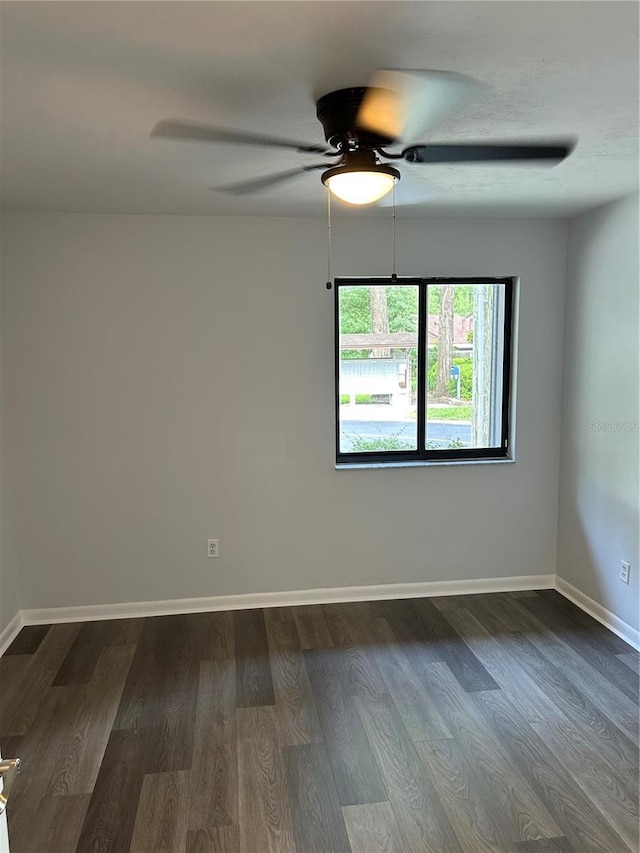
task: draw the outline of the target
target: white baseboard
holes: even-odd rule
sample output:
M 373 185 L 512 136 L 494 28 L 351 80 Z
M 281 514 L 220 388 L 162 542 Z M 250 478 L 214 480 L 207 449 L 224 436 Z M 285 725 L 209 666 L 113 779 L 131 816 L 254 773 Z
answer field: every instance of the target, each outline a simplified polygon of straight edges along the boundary
M 604 625 L 636 649 L 640 649 L 640 632 L 562 578 L 552 575 L 535 575 L 514 577 L 397 584 L 386 584 L 247 594 L 97 605 L 30 609 L 19 611 L 0 634 L 0 656 L 4 653 L 24 625 L 75 622 L 240 609 L 375 600 L 517 591 L 554 588 L 572 602 Z
M 25 623 L 24 623 L 22 611 L 18 611 L 4 629 L 0 633 L 0 656 L 3 654 L 13 641 Z
M 516 577 L 396 584 L 384 584 L 364 586 L 327 588 L 294 591 L 270 592 L 197 598 L 51 608 L 29 609 L 22 611 L 23 625 L 99 620 L 241 609 L 387 599 L 394 599 L 529 590 L 555 587 L 555 575 L 537 575 Z
M 556 575 L 556 589 L 571 602 L 590 615 L 634 648 L 640 651 L 640 632 L 622 620 L 610 611 L 567 581 Z

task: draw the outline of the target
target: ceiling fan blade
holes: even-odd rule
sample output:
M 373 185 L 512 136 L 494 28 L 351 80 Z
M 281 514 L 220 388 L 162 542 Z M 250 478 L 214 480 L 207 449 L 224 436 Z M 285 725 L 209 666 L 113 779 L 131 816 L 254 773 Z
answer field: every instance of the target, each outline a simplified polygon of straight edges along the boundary
M 310 171 L 328 168 L 327 164 L 319 164 L 315 165 L 299 167 L 294 169 L 288 170 L 262 177 L 224 186 L 211 188 L 212 190 L 232 195 L 241 195 L 248 194 L 262 190 L 281 183 Z
M 230 129 L 221 128 L 193 121 L 170 119 L 158 122 L 151 132 L 151 137 L 188 141 L 216 142 L 290 149 L 305 153 L 328 153 L 326 146 L 311 144 Z
M 575 142 L 565 140 L 541 144 L 533 143 L 515 143 L 511 144 L 489 143 L 463 143 L 414 145 L 407 148 L 402 152 L 402 157 L 410 163 L 444 163 L 481 162 L 490 163 L 524 161 L 549 161 L 552 165 L 565 159 L 574 149 Z
M 430 131 L 443 119 L 459 110 L 485 87 L 478 81 L 460 73 L 430 70 L 383 70 L 375 74 L 358 113 L 357 126 L 394 138 L 412 139 Z

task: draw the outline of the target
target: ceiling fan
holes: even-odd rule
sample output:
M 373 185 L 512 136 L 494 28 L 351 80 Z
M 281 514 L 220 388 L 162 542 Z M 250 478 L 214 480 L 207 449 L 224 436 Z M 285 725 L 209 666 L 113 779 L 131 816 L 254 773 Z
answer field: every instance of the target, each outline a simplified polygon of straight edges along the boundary
M 371 86 L 345 88 L 325 94 L 316 103 L 317 116 L 323 127 L 327 145 L 309 143 L 217 127 L 197 122 L 173 119 L 160 121 L 152 130 L 151 136 L 161 139 L 226 143 L 292 150 L 302 154 L 317 154 L 338 159 L 332 164 L 316 163 L 213 189 L 235 195 L 242 195 L 266 189 L 308 172 L 323 170 L 321 180 L 335 196 L 352 204 L 369 204 L 384 197 L 401 178 L 400 170 L 383 161 L 401 160 L 414 164 L 491 163 L 542 161 L 552 165 L 566 159 L 576 144 L 571 139 L 539 142 L 469 142 L 412 144 L 395 154 L 387 149 L 457 108 L 482 86 L 477 80 L 453 72 L 433 71 L 379 71 Z

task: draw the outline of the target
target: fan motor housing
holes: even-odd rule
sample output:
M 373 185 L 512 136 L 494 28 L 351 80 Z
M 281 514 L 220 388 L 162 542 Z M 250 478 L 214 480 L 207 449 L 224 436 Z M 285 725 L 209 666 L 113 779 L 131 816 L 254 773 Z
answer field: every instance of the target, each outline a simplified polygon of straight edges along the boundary
M 342 151 L 346 150 L 352 146 L 367 149 L 373 149 L 388 146 L 394 142 L 394 138 L 357 127 L 357 118 L 367 87 L 353 87 L 335 91 L 325 95 L 317 101 L 317 116 L 323 127 L 326 141 L 332 146 Z

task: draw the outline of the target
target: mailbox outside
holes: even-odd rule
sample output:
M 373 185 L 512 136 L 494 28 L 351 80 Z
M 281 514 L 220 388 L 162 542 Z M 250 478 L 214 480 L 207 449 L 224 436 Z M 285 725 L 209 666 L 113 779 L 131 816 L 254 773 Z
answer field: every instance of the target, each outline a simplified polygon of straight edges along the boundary
M 456 393 L 457 398 L 460 399 L 461 395 L 461 373 L 459 365 L 452 365 L 450 369 L 450 373 L 451 379 L 455 380 L 457 384 Z

